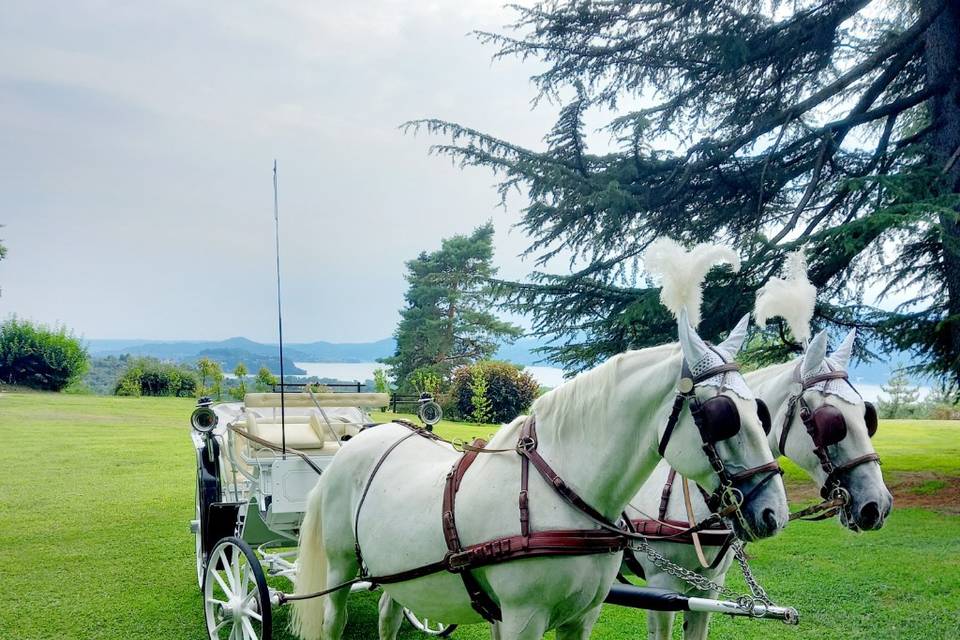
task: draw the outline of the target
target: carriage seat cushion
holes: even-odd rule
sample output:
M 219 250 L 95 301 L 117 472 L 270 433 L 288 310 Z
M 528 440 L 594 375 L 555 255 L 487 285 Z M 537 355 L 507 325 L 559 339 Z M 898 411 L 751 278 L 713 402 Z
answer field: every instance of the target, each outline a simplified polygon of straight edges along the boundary
M 337 444 L 333 442 L 327 443 L 322 432 L 317 430 L 312 422 L 292 421 L 288 419 L 285 426 L 285 438 L 286 446 L 299 450 L 310 451 L 337 448 Z M 283 439 L 283 432 L 279 420 L 275 422 L 267 418 L 259 418 L 251 413 L 247 413 L 247 429 L 253 435 L 269 441 L 277 446 L 281 446 Z
M 330 423 L 329 427 L 321 417 L 316 414 L 310 414 L 310 423 L 313 428 L 320 436 L 326 440 L 331 440 L 330 433 L 331 427 L 339 439 L 345 436 L 353 437 L 358 434 L 362 426 L 339 416 L 329 416 Z

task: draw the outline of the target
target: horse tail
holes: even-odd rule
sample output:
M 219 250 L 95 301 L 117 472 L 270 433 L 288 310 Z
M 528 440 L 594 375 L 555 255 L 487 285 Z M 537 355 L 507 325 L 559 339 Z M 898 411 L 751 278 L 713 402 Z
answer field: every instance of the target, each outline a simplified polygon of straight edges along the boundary
M 300 529 L 298 558 L 294 592 L 298 595 L 313 593 L 324 590 L 327 586 L 328 563 L 323 545 L 321 507 L 325 475 L 321 478 L 309 495 L 305 516 Z M 290 628 L 301 640 L 314 640 L 320 638 L 323 626 L 326 596 L 294 601 Z

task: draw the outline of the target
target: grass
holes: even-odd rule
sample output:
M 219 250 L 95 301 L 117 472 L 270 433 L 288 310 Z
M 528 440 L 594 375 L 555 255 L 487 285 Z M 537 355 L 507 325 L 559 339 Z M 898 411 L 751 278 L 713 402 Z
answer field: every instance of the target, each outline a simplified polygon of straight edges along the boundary
M 204 638 L 200 597 L 195 584 L 192 536 L 187 527 L 192 516 L 195 463 L 186 423 L 193 401 L 176 399 L 138 399 L 48 394 L 0 394 L 0 470 L 0 584 L 7 600 L 0 609 L 0 638 L 7 640 L 68 639 L 97 640 L 142 639 L 191 640 Z M 776 623 L 714 618 L 712 637 L 755 639 L 775 635 L 786 640 L 814 638 L 957 638 L 960 627 L 960 517 L 919 509 L 899 509 L 880 533 L 854 535 L 831 523 L 798 523 L 776 539 L 750 547 L 755 572 L 776 599 L 801 610 L 802 624 L 794 629 Z M 955 422 L 883 422 L 876 441 L 888 473 L 932 472 L 949 477 L 960 476 L 960 427 Z M 592 637 L 603 640 L 645 636 L 644 612 L 607 606 Z M 353 640 L 376 638 L 376 594 L 358 594 L 351 599 L 349 637 Z M 444 436 L 466 439 L 491 432 L 488 426 L 444 423 L 436 429 Z M 462 640 L 490 638 L 483 626 L 460 628 L 453 636 Z M 402 638 L 418 638 L 408 627 Z M 278 610 L 278 624 L 285 620 L 286 611 Z M 280 628 L 275 638 L 290 640 Z

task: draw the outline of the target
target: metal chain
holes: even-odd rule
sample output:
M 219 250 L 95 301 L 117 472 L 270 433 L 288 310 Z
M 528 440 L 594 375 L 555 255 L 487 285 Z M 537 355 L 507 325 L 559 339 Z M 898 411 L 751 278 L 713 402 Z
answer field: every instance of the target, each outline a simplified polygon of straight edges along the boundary
M 769 606 L 774 604 L 753 576 L 745 557 L 743 550 L 742 543 L 738 540 L 731 545 L 752 595 L 742 594 L 711 580 L 700 574 L 685 568 L 673 562 L 658 552 L 645 540 L 632 540 L 629 545 L 631 550 L 643 553 L 657 568 L 704 592 L 714 591 L 719 595 L 723 595 L 731 598 L 743 609 L 752 615 L 755 610 L 765 610 Z
M 753 596 L 768 605 L 773 605 L 774 603 L 769 597 L 765 590 L 757 581 L 754 577 L 748 563 L 742 542 L 738 540 L 733 543 L 734 554 L 746 582 Z

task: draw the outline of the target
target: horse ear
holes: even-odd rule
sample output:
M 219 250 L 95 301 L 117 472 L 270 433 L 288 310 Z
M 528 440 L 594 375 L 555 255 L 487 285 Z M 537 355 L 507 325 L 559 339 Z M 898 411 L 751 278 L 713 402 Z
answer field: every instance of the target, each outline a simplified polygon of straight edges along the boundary
M 678 315 L 678 334 L 679 340 L 685 361 L 691 366 L 697 363 L 710 351 L 708 346 L 699 336 L 696 331 L 690 324 L 686 309 L 681 309 Z
M 827 334 L 826 330 L 822 330 L 809 343 L 803 357 L 802 372 L 802 376 L 805 378 L 815 374 L 819 371 L 826 355 L 827 341 Z
M 846 371 L 848 367 L 856 337 L 856 329 L 851 329 L 843 340 L 838 348 L 831 354 L 830 358 L 839 369 Z
M 750 313 L 744 315 L 735 327 L 731 331 L 727 339 L 717 346 L 732 357 L 738 353 L 744 344 L 748 331 L 750 319 Z

